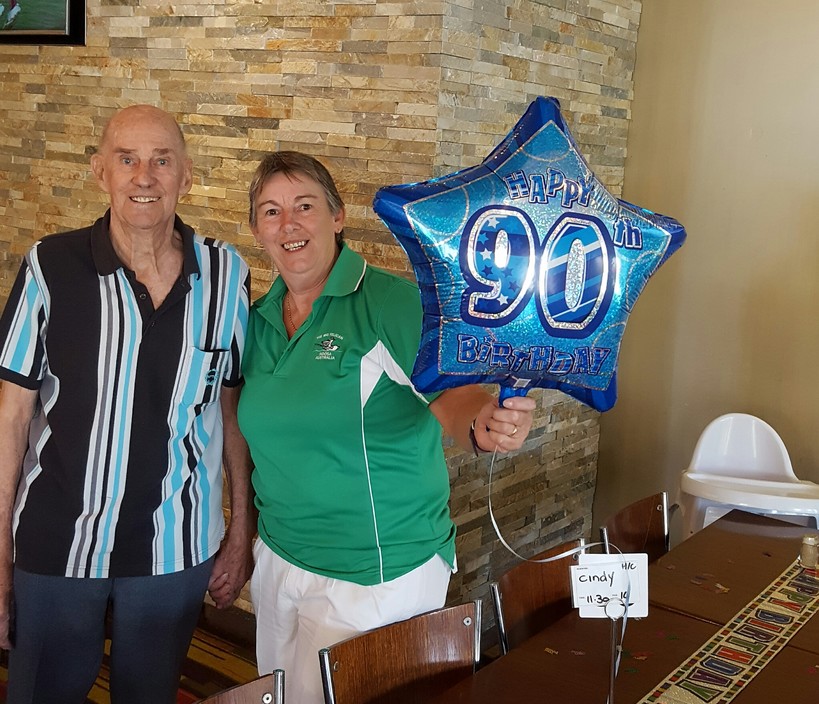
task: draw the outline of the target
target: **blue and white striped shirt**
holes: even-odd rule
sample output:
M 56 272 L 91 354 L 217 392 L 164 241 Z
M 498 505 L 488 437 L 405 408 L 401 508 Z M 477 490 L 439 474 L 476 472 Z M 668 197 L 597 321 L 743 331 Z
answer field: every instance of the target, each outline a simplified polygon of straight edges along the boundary
M 197 235 L 177 217 L 175 228 L 182 236 L 184 256 L 183 273 L 156 311 L 146 288 L 120 263 L 109 238 L 108 214 L 89 228 L 43 238 L 26 255 L 0 322 L 0 379 L 38 391 L 40 399 L 31 426 L 13 520 L 16 566 L 29 572 L 74 577 L 144 576 L 172 573 L 203 562 L 217 552 L 224 530 L 222 507 L 222 419 L 219 401 L 221 386 L 238 386 L 249 304 L 249 268 L 231 246 Z

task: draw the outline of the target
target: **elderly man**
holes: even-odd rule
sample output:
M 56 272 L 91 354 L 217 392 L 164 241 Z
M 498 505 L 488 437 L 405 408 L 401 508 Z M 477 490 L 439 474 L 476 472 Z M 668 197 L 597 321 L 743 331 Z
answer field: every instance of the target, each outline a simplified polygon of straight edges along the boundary
M 235 420 L 249 296 L 247 266 L 230 246 L 197 235 L 175 215 L 178 198 L 190 191 L 192 174 L 181 131 L 171 115 L 142 104 L 121 110 L 109 121 L 91 165 L 97 181 L 110 198 L 110 210 L 90 227 L 44 238 L 26 255 L 0 324 L 0 522 L 0 646 L 10 649 L 8 703 L 84 703 L 102 662 L 107 612 L 111 628 L 111 691 L 113 703 L 175 703 L 180 669 L 208 586 L 218 606 L 230 605 L 248 577 L 250 535 L 253 530 L 247 450 Z M 222 459 L 230 487 L 232 520 L 225 539 L 222 513 Z

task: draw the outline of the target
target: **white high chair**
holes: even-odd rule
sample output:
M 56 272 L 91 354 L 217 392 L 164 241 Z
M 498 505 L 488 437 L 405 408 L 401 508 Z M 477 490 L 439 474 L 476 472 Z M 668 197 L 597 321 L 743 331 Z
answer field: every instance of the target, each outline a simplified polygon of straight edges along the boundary
M 697 443 L 689 468 L 683 472 L 680 483 L 680 503 L 684 525 L 684 539 L 734 508 L 738 508 L 755 513 L 768 514 L 802 525 L 819 527 L 819 484 L 798 479 L 793 470 L 787 450 L 780 437 L 770 425 L 755 416 L 739 413 L 730 413 L 713 420 L 702 433 Z

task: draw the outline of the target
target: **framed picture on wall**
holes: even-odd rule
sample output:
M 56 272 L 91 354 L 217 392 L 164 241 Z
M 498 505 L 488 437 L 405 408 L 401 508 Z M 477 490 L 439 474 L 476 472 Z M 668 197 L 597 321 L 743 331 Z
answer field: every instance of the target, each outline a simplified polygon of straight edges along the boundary
M 85 45 L 85 0 L 0 0 L 0 44 L 48 44 Z

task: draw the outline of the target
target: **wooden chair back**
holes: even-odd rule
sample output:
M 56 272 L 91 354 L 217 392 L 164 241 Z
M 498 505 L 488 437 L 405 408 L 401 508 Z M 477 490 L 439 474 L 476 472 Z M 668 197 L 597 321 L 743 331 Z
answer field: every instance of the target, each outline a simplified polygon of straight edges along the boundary
M 531 562 L 522 562 L 509 570 L 490 586 L 501 651 L 504 655 L 532 635 L 569 613 L 572 608 L 570 573 L 569 567 L 577 563 L 577 554 L 557 560 L 543 563 Z M 583 546 L 584 540 L 578 539 L 546 550 L 534 556 L 532 560 L 544 559 Z
M 244 684 L 236 686 L 213 695 L 205 699 L 201 700 L 200 704 L 284 704 L 284 670 L 277 670 L 272 673 L 268 674 Z
M 480 602 L 475 601 L 434 611 L 376 629 L 338 643 L 319 652 L 326 704 L 388 704 L 425 703 L 435 695 L 473 673 L 479 658 L 480 628 Z
M 612 545 L 624 553 L 647 553 L 649 563 L 655 561 L 669 551 L 669 513 L 667 492 L 660 492 L 637 501 L 619 511 L 601 527 L 601 540 L 607 553 L 618 552 Z

